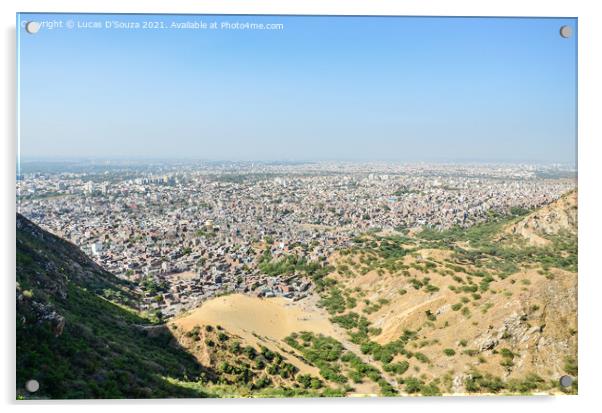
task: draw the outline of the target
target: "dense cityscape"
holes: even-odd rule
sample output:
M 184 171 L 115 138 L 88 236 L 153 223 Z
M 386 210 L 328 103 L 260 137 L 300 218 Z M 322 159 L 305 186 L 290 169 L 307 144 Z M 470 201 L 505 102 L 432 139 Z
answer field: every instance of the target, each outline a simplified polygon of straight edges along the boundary
M 206 299 L 229 292 L 238 292 L 266 297 L 281 296 L 294 300 L 304 299 L 312 289 L 311 281 L 301 274 L 270 276 L 261 264 L 293 254 L 306 262 L 324 261 L 337 249 L 348 245 L 356 235 L 369 231 L 405 233 L 423 228 L 446 229 L 454 226 L 467 227 L 486 220 L 493 214 L 508 214 L 514 209 L 531 209 L 550 203 L 576 186 L 575 171 L 558 165 L 482 164 L 419 164 L 330 162 L 308 163 L 194 162 L 157 162 L 142 163 L 104 162 L 79 167 L 77 163 L 53 164 L 37 168 L 23 168 L 17 182 L 17 209 L 24 215 L 47 230 L 74 243 L 105 269 L 140 286 L 146 296 L 140 308 L 168 317 L 197 306 Z

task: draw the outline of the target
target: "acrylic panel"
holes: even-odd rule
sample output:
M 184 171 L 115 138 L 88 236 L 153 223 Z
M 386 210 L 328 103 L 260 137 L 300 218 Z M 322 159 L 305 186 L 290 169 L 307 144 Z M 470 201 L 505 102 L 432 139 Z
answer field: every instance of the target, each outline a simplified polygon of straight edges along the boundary
M 379 397 L 577 393 L 577 18 L 249 15 L 17 14 L 18 149 L 16 239 L 16 392 L 21 399 L 83 399 L 246 397 Z

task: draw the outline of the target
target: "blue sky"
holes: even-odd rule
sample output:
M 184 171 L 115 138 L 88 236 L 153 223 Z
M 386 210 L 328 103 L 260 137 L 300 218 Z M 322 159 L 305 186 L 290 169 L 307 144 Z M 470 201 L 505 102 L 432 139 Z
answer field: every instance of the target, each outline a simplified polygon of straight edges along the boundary
M 525 161 L 575 163 L 576 147 L 576 35 L 566 40 L 559 35 L 559 28 L 567 23 L 577 30 L 575 19 L 257 16 L 19 15 L 20 21 L 102 21 L 110 20 L 180 22 L 195 21 L 283 23 L 284 30 L 214 30 L 42 29 L 34 36 L 19 28 L 20 149 L 22 158 L 189 158 L 223 160 L 332 160 L 467 161 Z

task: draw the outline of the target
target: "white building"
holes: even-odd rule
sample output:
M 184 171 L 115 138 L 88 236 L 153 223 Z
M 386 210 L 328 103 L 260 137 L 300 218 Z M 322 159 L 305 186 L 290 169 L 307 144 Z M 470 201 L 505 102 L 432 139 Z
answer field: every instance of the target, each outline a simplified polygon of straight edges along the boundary
M 98 256 L 102 254 L 103 248 L 103 247 L 102 243 L 98 242 L 95 242 L 90 245 L 91 250 L 92 254 Z

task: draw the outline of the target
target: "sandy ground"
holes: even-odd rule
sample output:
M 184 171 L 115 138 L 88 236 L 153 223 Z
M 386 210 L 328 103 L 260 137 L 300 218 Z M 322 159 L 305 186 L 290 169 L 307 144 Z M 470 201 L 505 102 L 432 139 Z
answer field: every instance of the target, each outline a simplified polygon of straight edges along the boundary
M 204 303 L 200 307 L 174 322 L 186 329 L 205 324 L 220 325 L 233 333 L 243 336 L 255 333 L 256 335 L 282 339 L 294 332 L 305 330 L 329 335 L 333 335 L 333 327 L 324 314 L 314 311 L 302 302 L 293 302 L 281 297 L 264 299 L 240 294 L 235 294 L 215 298 Z
M 315 308 L 315 302 L 318 298 L 314 296 L 295 302 L 281 297 L 271 298 L 261 298 L 239 294 L 233 294 L 212 299 L 203 303 L 200 307 L 185 315 L 172 321 L 184 330 L 189 330 L 198 325 L 220 325 L 227 331 L 238 336 L 248 343 L 258 345 L 263 345 L 273 350 L 281 352 L 284 348 L 289 354 L 288 360 L 304 374 L 318 375 L 318 369 L 308 365 L 296 357 L 291 357 L 289 353 L 294 353 L 293 349 L 282 341 L 287 336 L 294 332 L 305 331 L 310 331 L 327 335 L 334 335 L 334 329 L 325 312 L 321 312 Z
M 312 295 L 302 300 L 294 302 L 281 297 L 271 298 L 261 298 L 239 294 L 234 294 L 220 297 L 204 302 L 202 306 L 183 316 L 172 320 L 181 330 L 186 331 L 197 325 L 220 325 L 227 331 L 240 337 L 246 342 L 264 346 L 280 352 L 285 351 L 285 357 L 304 374 L 320 375 L 318 369 L 308 365 L 298 358 L 293 356 L 294 352 L 282 339 L 294 332 L 309 331 L 334 337 L 363 357 L 356 346 L 348 342 L 345 331 L 328 321 L 329 314 L 316 306 L 319 296 Z M 356 391 L 351 395 L 373 395 L 378 393 L 378 385 L 367 380 L 364 384 L 354 385 Z

